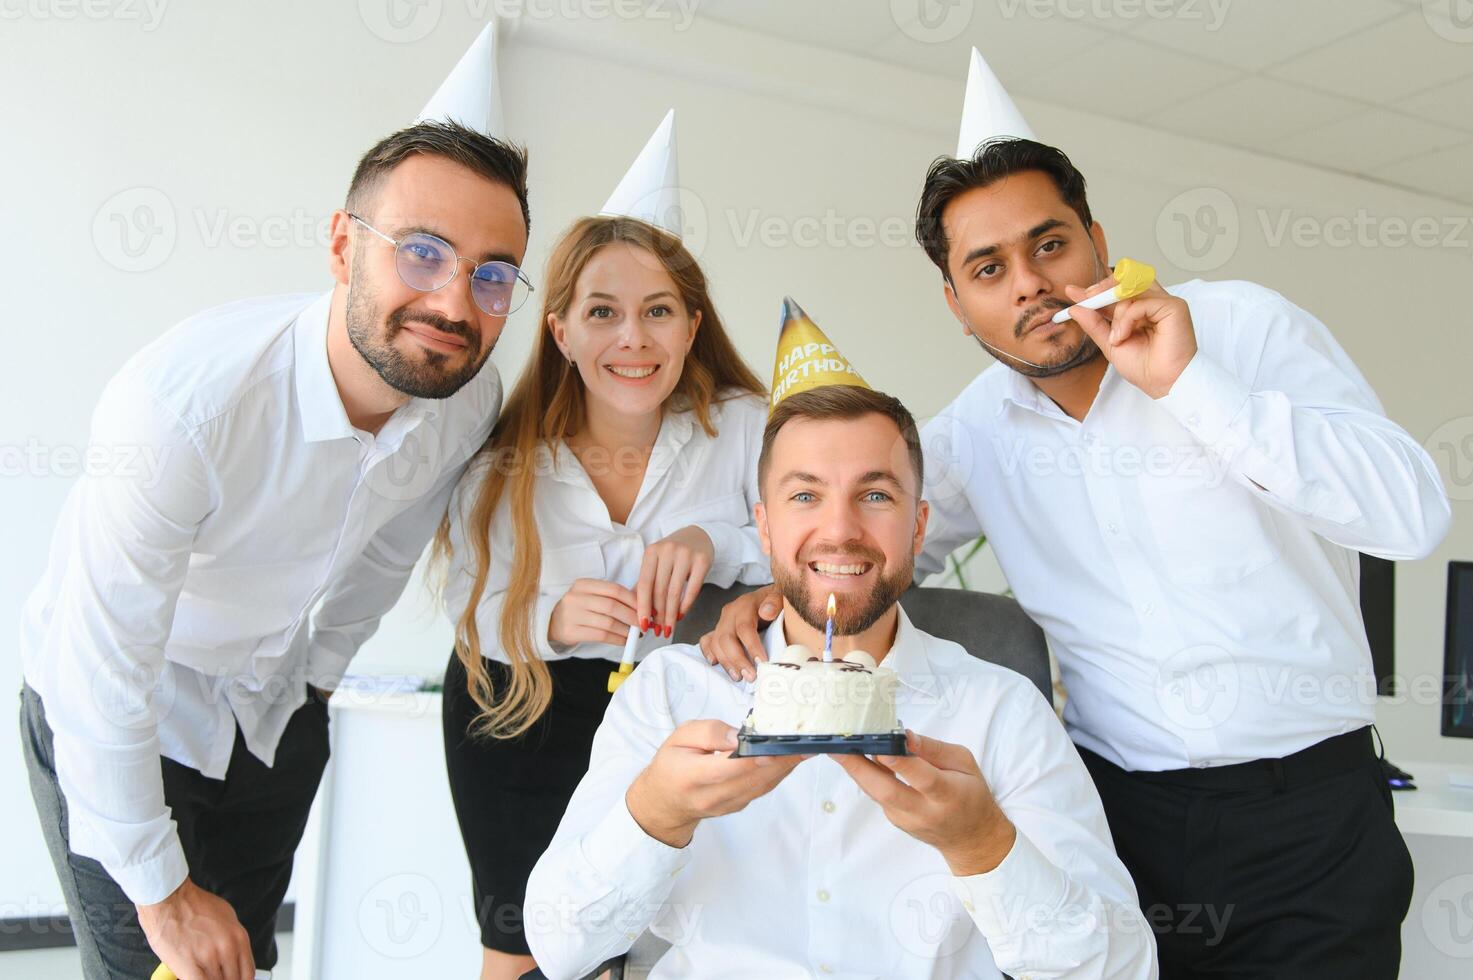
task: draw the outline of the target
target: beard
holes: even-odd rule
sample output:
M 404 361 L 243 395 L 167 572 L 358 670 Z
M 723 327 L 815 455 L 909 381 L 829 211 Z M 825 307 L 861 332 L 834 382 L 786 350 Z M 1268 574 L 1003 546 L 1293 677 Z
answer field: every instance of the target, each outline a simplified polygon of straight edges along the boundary
M 873 563 L 878 572 L 875 584 L 866 594 L 850 594 L 844 602 L 837 604 L 834 619 L 834 633 L 841 636 L 856 635 L 870 628 L 895 604 L 912 583 L 914 574 L 914 556 L 907 553 L 902 565 L 887 575 L 884 554 L 866 549 L 850 549 L 836 555 L 825 552 L 826 559 L 837 561 L 856 559 Z M 823 632 L 827 625 L 827 595 L 812 595 L 804 572 L 809 559 L 801 559 L 797 568 L 775 560 L 770 563 L 774 581 L 788 603 L 809 626 Z
M 1001 360 L 1017 373 L 1032 379 L 1048 378 L 1064 374 L 1103 355 L 1100 348 L 1081 328 L 1079 342 L 1071 347 L 1054 346 L 1056 352 L 1034 363 L 1029 363 L 1005 352 L 997 352 L 978 338 L 979 343 L 993 355 L 1002 354 Z M 1017 317 L 1013 331 L 1015 339 L 1021 339 L 1027 326 L 1044 313 L 1068 308 L 1071 304 L 1066 301 L 1051 297 L 1047 297 L 1038 303 L 1031 306 Z
M 384 382 L 397 391 L 414 398 L 443 399 L 453 395 L 477 374 L 494 347 L 481 351 L 479 332 L 465 321 L 451 321 L 431 311 L 412 311 L 402 307 L 383 317 L 373 291 L 364 283 L 356 269 L 351 273 L 346 306 L 347 332 L 352 345 Z M 394 340 L 410 320 L 424 323 L 442 332 L 464 338 L 468 344 L 463 365 L 456 367 L 451 355 L 423 348 L 421 361 L 407 355 L 394 345 Z

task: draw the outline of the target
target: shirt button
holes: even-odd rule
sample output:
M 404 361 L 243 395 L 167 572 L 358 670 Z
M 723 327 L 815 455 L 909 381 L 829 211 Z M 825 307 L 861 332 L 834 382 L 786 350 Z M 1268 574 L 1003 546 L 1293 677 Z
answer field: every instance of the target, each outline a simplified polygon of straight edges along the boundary
M 1107 531 L 1113 535 L 1118 534 L 1119 530 L 1118 524 L 1112 522 L 1107 525 Z
M 973 903 L 969 900 L 963 900 L 962 904 L 964 909 L 970 913 L 975 911 L 975 907 Z
M 1200 426 L 1200 415 L 1194 412 L 1188 416 L 1187 421 L 1188 426 L 1194 428 Z
M 823 963 L 819 965 L 820 971 L 826 974 L 833 973 L 833 968 L 829 964 Z
M 824 801 L 822 804 L 822 810 L 826 813 L 834 813 L 836 808 L 835 805 L 832 801 Z
M 830 898 L 830 893 L 824 889 L 820 889 L 817 893 L 817 897 L 820 902 L 828 902 Z
M 1153 602 L 1148 602 L 1144 604 L 1142 611 L 1146 615 L 1152 615 L 1155 610 L 1155 606 Z

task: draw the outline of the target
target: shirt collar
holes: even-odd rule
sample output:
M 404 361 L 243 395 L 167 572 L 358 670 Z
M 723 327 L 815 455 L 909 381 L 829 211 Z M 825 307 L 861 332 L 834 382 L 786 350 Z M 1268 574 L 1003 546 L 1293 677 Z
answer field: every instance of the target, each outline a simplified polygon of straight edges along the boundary
M 925 649 L 926 635 L 913 625 L 903 607 L 897 603 L 898 615 L 896 635 L 889 652 L 879 665 L 892 670 L 901 678 L 929 672 L 929 661 Z M 787 644 L 783 622 L 784 611 L 768 628 L 764 637 L 765 648 L 769 659 L 784 650 Z
M 354 437 L 354 430 L 346 414 L 328 359 L 327 340 L 332 294 L 331 290 L 315 300 L 298 314 L 294 327 L 294 366 L 297 398 L 304 436 L 309 443 Z M 440 411 L 438 401 L 413 397 L 390 418 L 405 433 L 421 422 L 435 419 Z

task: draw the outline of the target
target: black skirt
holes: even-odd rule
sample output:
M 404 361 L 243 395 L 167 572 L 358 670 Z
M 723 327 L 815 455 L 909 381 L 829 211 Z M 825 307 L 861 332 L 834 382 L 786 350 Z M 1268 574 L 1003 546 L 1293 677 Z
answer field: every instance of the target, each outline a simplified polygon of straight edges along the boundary
M 467 734 L 478 711 L 467 690 L 467 674 L 453 651 L 445 676 L 442 722 L 449 785 L 472 874 L 474 901 L 483 947 L 512 954 L 530 954 L 523 927 L 523 905 L 527 880 L 534 865 L 550 843 L 575 788 L 587 770 L 593 737 L 611 698 L 607 690 L 608 676 L 618 665 L 603 659 L 568 659 L 549 662 L 554 692 L 548 709 L 523 735 L 511 740 Z M 486 662 L 495 691 L 504 690 L 512 668 L 489 658 Z

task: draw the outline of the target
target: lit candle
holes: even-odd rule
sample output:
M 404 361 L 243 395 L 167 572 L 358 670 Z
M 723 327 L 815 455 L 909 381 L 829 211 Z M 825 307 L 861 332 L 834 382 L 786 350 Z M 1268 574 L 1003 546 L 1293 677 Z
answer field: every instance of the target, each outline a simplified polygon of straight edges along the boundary
M 835 614 L 836 606 L 835 596 L 831 593 L 828 598 L 827 607 L 827 619 L 823 657 L 825 662 L 832 662 L 832 644 L 834 625 L 833 619 Z

